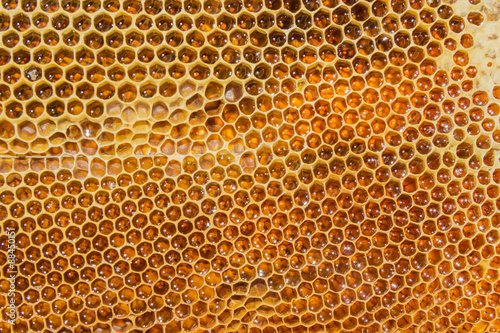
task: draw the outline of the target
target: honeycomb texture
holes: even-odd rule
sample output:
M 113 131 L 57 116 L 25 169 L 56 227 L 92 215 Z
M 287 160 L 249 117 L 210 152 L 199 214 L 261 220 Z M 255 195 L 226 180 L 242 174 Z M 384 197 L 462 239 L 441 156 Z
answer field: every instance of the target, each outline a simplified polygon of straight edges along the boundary
M 456 14 L 454 1 L 424 0 L 228 0 L 186 1 L 166 0 L 2 0 L 0 4 L 0 249 L 0 332 L 131 332 L 166 333 L 187 332 L 500 332 L 500 169 L 498 165 L 500 86 L 479 90 L 475 80 L 481 74 L 468 58 L 475 45 L 472 31 L 490 19 L 479 0 L 471 0 L 467 15 Z M 9 298 L 7 228 L 15 229 L 17 275 L 14 296 L 18 317 L 13 325 L 7 323 Z

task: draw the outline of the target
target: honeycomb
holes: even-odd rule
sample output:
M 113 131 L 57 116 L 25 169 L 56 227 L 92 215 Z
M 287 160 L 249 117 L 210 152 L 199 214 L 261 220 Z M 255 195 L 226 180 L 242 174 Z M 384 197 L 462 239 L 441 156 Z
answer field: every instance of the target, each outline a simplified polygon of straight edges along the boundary
M 480 84 L 488 56 L 474 64 L 472 54 L 480 46 L 474 38 L 475 31 L 498 19 L 500 11 L 491 11 L 491 0 L 371 0 L 160 0 L 2 0 L 0 6 L 0 261 L 0 332 L 84 333 L 271 332 L 500 332 L 500 167 L 499 86 Z

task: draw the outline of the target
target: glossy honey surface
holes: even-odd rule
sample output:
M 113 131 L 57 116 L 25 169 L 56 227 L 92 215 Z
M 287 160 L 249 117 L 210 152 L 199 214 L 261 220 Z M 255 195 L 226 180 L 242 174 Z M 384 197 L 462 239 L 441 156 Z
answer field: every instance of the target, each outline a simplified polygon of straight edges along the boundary
M 308 332 L 500 332 L 500 167 L 499 86 L 477 84 L 485 74 L 468 54 L 487 41 L 474 39 L 474 30 L 496 19 L 489 8 L 491 1 L 387 0 L 166 0 L 0 0 L 0 332 L 116 333 L 237 332 L 263 333 Z M 8 230 L 15 230 L 15 292 L 10 295 Z M 15 303 L 16 321 L 8 324 L 8 304 Z M 459 10 L 465 1 L 471 10 Z

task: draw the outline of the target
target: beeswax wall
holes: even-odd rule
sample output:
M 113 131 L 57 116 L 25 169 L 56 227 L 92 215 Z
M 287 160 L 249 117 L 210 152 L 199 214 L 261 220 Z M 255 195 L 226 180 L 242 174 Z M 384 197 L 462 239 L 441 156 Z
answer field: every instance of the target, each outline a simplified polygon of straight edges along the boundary
M 498 42 L 499 3 L 493 0 L 206 0 L 1 0 L 0 15 L 0 332 L 112 333 L 243 332 L 257 333 L 314 332 L 500 332 L 500 174 L 499 79 L 495 48 Z

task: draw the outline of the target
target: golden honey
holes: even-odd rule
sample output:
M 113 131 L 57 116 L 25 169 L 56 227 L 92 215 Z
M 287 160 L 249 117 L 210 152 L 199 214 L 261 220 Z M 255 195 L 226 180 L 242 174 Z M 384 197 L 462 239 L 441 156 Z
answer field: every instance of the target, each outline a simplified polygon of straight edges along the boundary
M 486 42 L 475 37 L 479 30 L 498 19 L 498 4 L 491 1 L 391 0 L 185 0 L 3 0 L 0 4 L 0 286 L 0 332 L 145 332 L 150 333 L 221 332 L 500 332 L 500 189 L 499 147 L 500 82 L 481 84 L 486 74 L 474 51 Z

